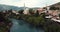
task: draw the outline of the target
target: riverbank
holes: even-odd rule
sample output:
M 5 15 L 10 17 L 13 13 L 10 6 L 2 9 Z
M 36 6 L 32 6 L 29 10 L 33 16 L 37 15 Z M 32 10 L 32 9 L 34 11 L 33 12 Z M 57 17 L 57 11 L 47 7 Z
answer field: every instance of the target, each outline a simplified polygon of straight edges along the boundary
M 44 32 L 44 30 L 42 28 L 38 27 L 36 27 L 28 23 L 23 20 L 13 19 L 11 19 L 11 20 L 13 24 L 13 25 L 10 30 L 10 32 Z
M 58 22 L 53 21 L 49 19 L 47 19 L 45 18 L 45 14 L 42 14 L 38 16 L 32 15 L 18 15 L 14 17 L 15 19 L 24 20 L 24 21 L 29 23 L 37 27 L 38 26 L 42 27 L 41 26 L 44 28 L 45 32 L 60 32 L 60 23 Z
M 15 15 L 17 14 L 10 14 L 8 17 L 6 14 L 6 18 L 12 18 L 20 20 L 25 20 L 23 21 L 29 23 L 33 26 L 38 27 L 43 27 L 44 31 L 47 32 L 60 32 L 60 23 L 55 21 L 49 20 L 51 19 L 46 19 L 45 16 L 44 12 L 43 14 L 39 15 L 33 14 L 35 15 L 27 15 L 21 14 Z M 4 13 L 4 15 L 5 15 L 5 14 Z M 7 20 L 6 19 L 6 21 L 7 21 Z M 21 24 L 21 23 L 20 22 L 20 24 Z

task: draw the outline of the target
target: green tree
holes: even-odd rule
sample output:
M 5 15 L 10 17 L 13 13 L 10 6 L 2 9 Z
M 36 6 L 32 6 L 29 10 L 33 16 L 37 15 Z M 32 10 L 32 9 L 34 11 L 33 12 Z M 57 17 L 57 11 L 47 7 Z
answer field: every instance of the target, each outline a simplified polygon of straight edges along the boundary
M 33 8 L 32 10 L 30 7 L 29 12 L 31 15 L 34 14 Z
M 18 12 L 21 14 L 23 14 L 23 11 L 25 10 L 19 10 Z
M 50 10 L 59 10 L 59 7 L 52 6 L 51 5 Z
M 0 13 L 0 32 L 8 32 L 8 31 L 10 28 L 12 24 L 12 23 L 8 18 L 3 15 L 3 13 Z
M 38 9 L 35 14 L 35 16 L 39 16 L 39 14 Z

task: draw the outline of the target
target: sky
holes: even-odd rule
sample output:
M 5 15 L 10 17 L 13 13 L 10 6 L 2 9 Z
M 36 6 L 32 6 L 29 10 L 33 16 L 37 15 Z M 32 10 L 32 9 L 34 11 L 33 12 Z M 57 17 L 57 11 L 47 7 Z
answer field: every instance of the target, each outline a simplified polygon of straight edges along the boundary
M 10 5 L 14 6 L 23 7 L 24 5 L 25 2 L 25 6 L 28 7 L 45 7 L 47 4 L 47 6 L 60 2 L 60 0 L 0 0 L 0 4 Z

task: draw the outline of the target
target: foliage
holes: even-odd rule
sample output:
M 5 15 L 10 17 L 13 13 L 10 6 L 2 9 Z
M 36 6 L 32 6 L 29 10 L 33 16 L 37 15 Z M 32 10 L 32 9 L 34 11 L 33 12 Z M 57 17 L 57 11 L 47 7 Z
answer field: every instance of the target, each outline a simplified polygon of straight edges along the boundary
M 44 19 L 42 16 L 44 15 L 40 15 L 40 16 L 35 17 L 37 16 L 30 16 L 25 20 L 28 21 L 29 23 L 33 23 L 35 25 L 44 25 L 45 20 Z
M 7 32 L 10 28 L 12 24 L 10 20 L 8 18 L 4 18 L 6 17 L 2 14 L 4 13 L 0 13 L 0 32 Z
M 32 14 L 33 14 L 34 10 L 33 12 L 33 9 L 29 9 L 29 13 Z
M 50 10 L 59 10 L 59 8 L 57 7 L 52 6 L 51 8 L 50 6 Z
M 19 10 L 19 13 L 22 14 L 23 14 L 23 11 L 25 10 Z
M 59 22 L 51 21 L 53 20 L 48 20 L 45 24 L 44 26 L 45 32 L 60 32 L 60 23 Z
M 60 13 L 59 16 L 60 18 Z

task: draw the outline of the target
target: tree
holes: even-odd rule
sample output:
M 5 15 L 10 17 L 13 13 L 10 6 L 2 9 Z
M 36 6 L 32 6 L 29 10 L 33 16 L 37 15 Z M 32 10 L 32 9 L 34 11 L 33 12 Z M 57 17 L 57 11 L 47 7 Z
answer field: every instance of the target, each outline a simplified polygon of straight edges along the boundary
M 4 17 L 6 16 L 2 15 L 4 14 L 0 12 L 0 32 L 8 32 L 8 31 L 10 28 L 12 24 L 10 20 L 7 18 Z
M 38 9 L 35 14 L 35 16 L 39 16 L 39 14 Z
M 50 10 L 59 10 L 59 7 L 52 6 L 51 5 Z
M 60 13 L 59 16 L 60 18 Z
M 33 9 L 29 9 L 29 12 L 31 15 L 35 13 L 34 12 Z
M 19 13 L 22 14 L 23 14 L 23 11 L 25 10 L 19 10 Z

